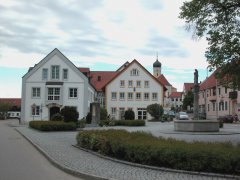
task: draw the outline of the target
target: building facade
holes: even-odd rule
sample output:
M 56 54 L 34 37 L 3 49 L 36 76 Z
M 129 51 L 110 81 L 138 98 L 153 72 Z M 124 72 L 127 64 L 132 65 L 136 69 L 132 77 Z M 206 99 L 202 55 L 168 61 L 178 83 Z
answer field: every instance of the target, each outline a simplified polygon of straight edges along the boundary
M 88 78 L 81 73 L 78 68 L 57 49 L 55 49 L 50 53 L 42 60 L 28 71 L 22 78 L 22 91 L 21 114 L 21 121 L 42 120 L 50 120 L 53 114 L 58 113 L 65 106 L 71 106 L 75 107 L 79 113 L 79 119 L 85 117 L 89 111 L 90 103 L 94 101 L 94 97 L 95 89 L 89 83 Z
M 106 108 L 111 117 L 115 119 L 123 119 L 124 112 L 129 109 L 133 110 L 135 114 L 135 119 L 148 119 L 152 118 L 148 114 L 146 109 L 148 105 L 156 103 L 162 105 L 163 105 L 164 95 L 165 88 L 163 84 L 143 67 L 137 60 L 134 60 L 122 69 L 104 86 L 105 92 L 106 104 Z
M 216 71 L 215 71 L 206 79 L 200 84 L 199 101 L 199 109 L 200 113 L 205 113 L 207 119 L 216 119 L 220 116 L 230 115 L 234 115 L 237 114 L 240 118 L 240 91 L 234 91 L 231 89 L 220 84 L 215 77 Z

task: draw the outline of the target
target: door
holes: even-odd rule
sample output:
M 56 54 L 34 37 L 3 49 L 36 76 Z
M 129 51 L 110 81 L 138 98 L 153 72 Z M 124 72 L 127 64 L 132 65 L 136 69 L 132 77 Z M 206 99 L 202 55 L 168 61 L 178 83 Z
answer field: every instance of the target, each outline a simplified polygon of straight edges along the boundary
M 138 113 L 138 119 L 146 120 L 147 118 L 147 112 L 145 108 L 139 108 L 137 109 Z

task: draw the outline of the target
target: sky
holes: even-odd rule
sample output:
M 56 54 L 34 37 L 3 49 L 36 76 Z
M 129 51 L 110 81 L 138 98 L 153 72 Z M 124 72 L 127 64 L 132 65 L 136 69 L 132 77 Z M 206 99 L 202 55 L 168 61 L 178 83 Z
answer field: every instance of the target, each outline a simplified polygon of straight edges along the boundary
M 94 71 L 114 71 L 127 61 L 131 62 L 134 59 L 138 60 L 149 72 L 153 72 L 152 66 L 158 55 L 158 59 L 162 64 L 162 72 L 170 83 L 179 91 L 183 91 L 183 82 L 193 82 L 194 78 L 194 69 L 198 69 L 199 73 L 199 81 L 203 81 L 208 74 L 206 69 L 207 65 L 206 59 L 204 54 L 208 45 L 204 38 L 199 40 L 193 39 L 192 32 L 187 31 L 185 21 L 178 18 L 180 10 L 184 0 L 120 0 L 43 0 L 0 0 L 0 98 L 21 98 L 22 76 L 29 70 L 27 69 L 40 61 L 55 48 L 57 48 L 78 67 L 88 67 Z

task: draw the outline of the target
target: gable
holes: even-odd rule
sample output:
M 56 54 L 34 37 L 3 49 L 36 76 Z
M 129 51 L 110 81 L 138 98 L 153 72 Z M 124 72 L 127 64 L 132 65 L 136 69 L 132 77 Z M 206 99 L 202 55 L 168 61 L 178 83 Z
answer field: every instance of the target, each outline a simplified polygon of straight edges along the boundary
M 152 81 L 158 85 L 163 87 L 165 90 L 165 86 L 159 81 L 150 73 L 136 60 L 134 59 L 132 62 L 121 71 L 111 80 L 104 86 L 106 86 L 113 82 L 114 81 L 130 79 L 129 78 L 130 76 L 132 80 L 147 80 Z M 139 74 L 135 76 L 133 75 L 131 75 L 131 71 L 133 71 L 133 69 L 137 69 L 139 72 Z
M 78 79 L 78 83 L 80 81 L 87 81 L 87 79 L 77 68 L 72 62 L 61 53 L 58 49 L 55 49 L 51 52 L 43 59 L 30 70 L 23 76 L 23 80 L 34 81 L 42 81 L 42 71 L 44 68 L 47 69 L 48 79 L 46 80 L 51 80 L 50 76 L 51 74 L 51 68 L 54 64 L 55 65 L 59 66 L 59 81 L 61 81 L 63 76 L 63 69 L 68 69 L 69 79 L 72 79 L 70 80 Z

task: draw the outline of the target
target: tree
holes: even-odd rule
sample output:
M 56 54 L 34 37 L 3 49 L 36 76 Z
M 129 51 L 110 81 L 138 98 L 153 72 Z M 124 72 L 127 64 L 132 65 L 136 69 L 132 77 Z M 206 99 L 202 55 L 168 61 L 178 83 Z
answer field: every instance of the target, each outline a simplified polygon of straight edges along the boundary
M 181 6 L 180 18 L 185 20 L 188 26 L 188 30 L 193 30 L 193 36 L 200 38 L 205 36 L 209 46 L 206 51 L 205 55 L 209 64 L 210 70 L 219 69 L 216 78 L 220 79 L 218 80 L 224 79 L 225 84 L 230 86 L 235 89 L 240 87 L 240 79 L 239 75 L 240 69 L 240 0 L 193 0 L 188 2 L 184 2 L 183 6 Z
M 188 106 L 193 107 L 194 97 L 193 92 L 192 91 L 188 91 L 186 95 L 183 100 L 183 110 L 187 110 L 187 108 Z
M 107 120 L 107 118 L 108 114 L 106 109 L 104 108 L 100 108 L 100 120 Z
M 133 110 L 129 109 L 126 111 L 125 110 L 124 116 L 125 120 L 134 120 L 135 118 L 135 114 Z
M 61 109 L 61 114 L 64 118 L 64 121 L 67 122 L 73 122 L 77 123 L 79 115 L 78 111 L 77 111 L 76 107 L 69 106 L 65 106 L 65 107 Z
M 163 111 L 164 111 L 162 106 L 159 104 L 155 103 L 155 104 L 148 105 L 147 108 L 147 112 L 153 117 L 157 120 L 159 120 L 162 115 L 163 115 Z
M 9 103 L 4 102 L 0 102 L 0 119 L 6 119 L 7 118 L 7 114 L 10 109 L 12 105 Z

